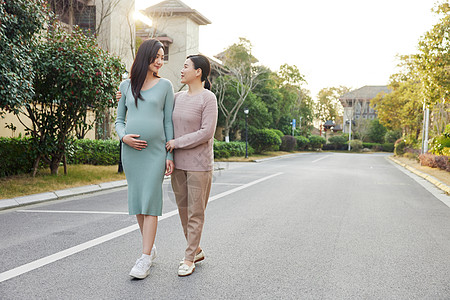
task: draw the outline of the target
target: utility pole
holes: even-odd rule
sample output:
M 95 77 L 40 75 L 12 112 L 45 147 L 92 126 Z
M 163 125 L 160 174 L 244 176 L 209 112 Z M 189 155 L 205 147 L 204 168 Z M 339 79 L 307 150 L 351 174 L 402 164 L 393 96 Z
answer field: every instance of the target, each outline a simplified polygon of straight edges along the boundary
M 429 122 L 429 109 L 426 105 L 424 100 L 423 110 L 424 112 L 423 128 L 423 132 L 422 149 L 422 154 L 427 153 L 428 151 L 428 140 Z

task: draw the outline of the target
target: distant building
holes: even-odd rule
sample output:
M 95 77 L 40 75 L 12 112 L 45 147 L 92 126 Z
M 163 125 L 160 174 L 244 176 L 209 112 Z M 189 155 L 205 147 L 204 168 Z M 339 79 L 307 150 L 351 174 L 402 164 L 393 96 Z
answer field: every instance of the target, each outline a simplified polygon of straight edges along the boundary
M 134 57 L 134 42 L 135 24 L 133 14 L 135 9 L 134 4 L 135 0 L 49 0 L 49 5 L 54 12 L 58 20 L 69 30 L 75 25 L 87 32 L 89 30 L 91 34 L 96 36 L 100 47 L 120 57 L 127 67 L 131 67 Z
M 341 96 L 339 99 L 341 103 L 344 108 L 343 120 L 343 124 L 347 124 L 351 119 L 354 122 L 360 119 L 373 119 L 377 118 L 376 110 L 370 106 L 370 101 L 374 98 L 380 93 L 389 93 L 392 91 L 386 86 L 364 86 L 364 87 L 354 90 Z M 348 126 L 343 126 L 344 132 L 348 132 Z
M 137 28 L 136 35 L 143 40 L 150 38 L 155 38 L 159 40 L 164 44 L 166 54 L 164 67 L 160 71 L 161 76 L 170 80 L 173 84 L 175 93 L 184 87 L 180 82 L 180 75 L 181 69 L 187 56 L 199 53 L 199 26 L 211 24 L 211 21 L 194 9 L 191 8 L 181 1 L 177 0 L 166 0 L 144 10 L 141 12 L 152 20 L 152 26 L 141 25 Z

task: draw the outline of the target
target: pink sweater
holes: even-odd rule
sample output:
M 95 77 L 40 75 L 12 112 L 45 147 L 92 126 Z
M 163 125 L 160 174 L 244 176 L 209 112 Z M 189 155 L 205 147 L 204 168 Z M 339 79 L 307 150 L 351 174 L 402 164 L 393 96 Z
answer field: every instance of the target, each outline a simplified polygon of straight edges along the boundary
M 210 91 L 206 89 L 199 94 L 190 97 L 186 91 L 176 93 L 174 100 L 174 108 L 172 118 L 173 122 L 175 143 L 174 158 L 175 168 L 187 171 L 208 171 L 213 169 L 214 159 L 213 151 L 214 135 L 216 128 L 218 114 L 217 101 L 216 96 Z

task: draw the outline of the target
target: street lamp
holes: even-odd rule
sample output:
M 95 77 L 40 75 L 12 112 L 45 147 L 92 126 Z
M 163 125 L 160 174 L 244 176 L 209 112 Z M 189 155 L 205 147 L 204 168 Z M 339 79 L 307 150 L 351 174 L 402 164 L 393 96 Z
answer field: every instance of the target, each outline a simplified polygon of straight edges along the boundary
M 246 147 L 246 151 L 245 158 L 248 158 L 248 134 L 247 125 L 247 121 L 249 110 L 250 109 L 246 108 L 244 109 L 245 117 L 245 133 Z

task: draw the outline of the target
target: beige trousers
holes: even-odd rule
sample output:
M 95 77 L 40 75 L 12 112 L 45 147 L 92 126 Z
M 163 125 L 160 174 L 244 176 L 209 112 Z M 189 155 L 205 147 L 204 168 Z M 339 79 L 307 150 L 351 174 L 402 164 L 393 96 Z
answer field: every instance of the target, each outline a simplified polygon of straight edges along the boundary
M 205 214 L 204 214 L 207 204 L 211 188 L 212 177 L 213 171 L 187 171 L 175 169 L 171 176 L 172 187 L 175 195 L 182 227 L 187 243 L 187 247 L 185 251 L 185 260 L 189 261 L 193 261 L 197 250 L 199 246 L 203 228 Z

